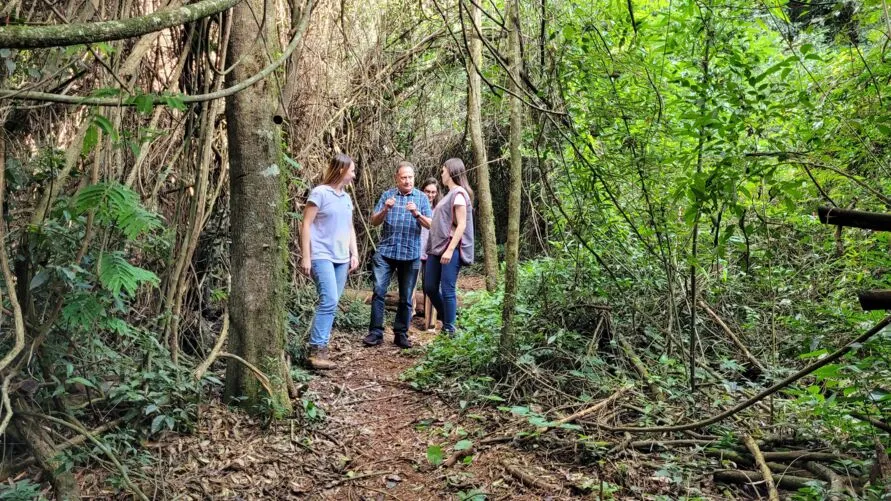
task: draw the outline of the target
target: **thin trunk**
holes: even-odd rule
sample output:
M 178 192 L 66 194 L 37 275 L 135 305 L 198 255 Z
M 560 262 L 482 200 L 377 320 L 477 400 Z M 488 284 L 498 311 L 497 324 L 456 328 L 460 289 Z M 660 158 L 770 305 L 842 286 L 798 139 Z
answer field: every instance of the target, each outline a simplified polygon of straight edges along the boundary
M 513 76 L 510 80 L 509 87 L 511 91 L 510 104 L 510 181 L 508 203 L 508 221 L 507 242 L 505 252 L 505 278 L 503 312 L 503 323 L 500 344 L 500 352 L 503 365 L 509 359 L 513 349 L 515 330 L 514 320 L 518 286 L 518 264 L 520 221 L 520 209 L 522 186 L 522 161 L 520 151 L 520 144 L 522 137 L 522 102 L 517 96 L 522 95 L 518 85 L 521 65 L 519 9 L 518 0 L 508 0 L 507 11 L 507 24 L 509 31 L 510 72 Z
M 467 118 L 471 141 L 473 158 L 473 168 L 477 170 L 478 186 L 476 192 L 479 202 L 479 218 L 478 223 L 482 240 L 487 291 L 493 292 L 497 288 L 498 274 L 498 260 L 494 216 L 490 186 L 490 175 L 488 165 L 486 145 L 483 136 L 481 118 L 481 78 L 478 72 L 482 70 L 482 42 L 478 35 L 482 30 L 482 11 L 475 4 L 470 6 L 474 28 L 468 30 L 469 57 L 467 61 L 468 93 Z
M 280 129 L 273 121 L 279 91 L 273 78 L 268 78 L 227 98 L 226 109 L 230 167 L 231 255 L 230 337 L 228 350 L 264 371 L 271 385 L 271 395 L 267 395 L 256 376 L 242 364 L 227 362 L 225 394 L 228 400 L 240 399 L 240 405 L 253 410 L 269 409 L 276 418 L 289 414 L 292 408 L 287 391 L 288 371 L 284 364 L 285 334 L 285 306 L 288 228 L 284 220 L 285 180 L 281 173 Z M 274 6 L 267 0 L 244 0 L 234 7 L 227 64 L 233 69 L 228 75 L 232 85 L 260 71 L 273 56 L 269 51 L 278 50 Z
M 695 392 L 696 388 L 695 372 L 696 360 L 696 350 L 699 340 L 697 325 L 697 302 L 698 298 L 697 281 L 697 261 L 699 226 L 701 209 L 697 211 L 693 229 L 692 240 L 690 274 L 690 300 L 689 307 L 690 315 L 689 338 L 689 363 L 691 392 Z M 702 70 L 701 93 L 699 97 L 699 115 L 704 117 L 707 107 L 707 88 L 709 81 L 709 60 L 712 41 L 712 33 L 708 18 L 704 18 L 705 28 L 705 43 L 701 66 Z M 705 141 L 706 128 L 703 124 L 699 130 L 699 136 L 697 148 L 697 155 L 696 172 L 700 174 L 702 170 Z

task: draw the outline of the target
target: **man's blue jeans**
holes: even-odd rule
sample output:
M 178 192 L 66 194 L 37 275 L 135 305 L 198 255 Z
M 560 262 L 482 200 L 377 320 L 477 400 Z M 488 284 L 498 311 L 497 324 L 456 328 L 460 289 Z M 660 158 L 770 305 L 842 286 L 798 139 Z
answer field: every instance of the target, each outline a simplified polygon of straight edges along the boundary
M 457 311 L 456 284 L 461 264 L 459 256 L 455 253 L 449 263 L 445 264 L 440 263 L 440 256 L 428 255 L 425 268 L 424 290 L 437 312 L 438 319 L 443 322 L 443 331 L 454 334 Z
M 334 263 L 328 260 L 321 259 L 311 261 L 311 275 L 315 282 L 317 291 L 319 295 L 319 302 L 312 323 L 310 334 L 309 345 L 323 347 L 328 345 L 338 303 L 344 289 L 349 269 L 349 263 Z
M 393 327 L 394 334 L 398 337 L 407 333 L 410 323 L 413 309 L 412 296 L 420 267 L 420 260 L 397 260 L 386 258 L 375 252 L 373 259 L 374 282 L 369 329 L 369 333 L 378 338 L 383 338 L 383 326 L 385 310 L 385 295 L 395 272 L 397 278 L 399 293 L 399 303 Z

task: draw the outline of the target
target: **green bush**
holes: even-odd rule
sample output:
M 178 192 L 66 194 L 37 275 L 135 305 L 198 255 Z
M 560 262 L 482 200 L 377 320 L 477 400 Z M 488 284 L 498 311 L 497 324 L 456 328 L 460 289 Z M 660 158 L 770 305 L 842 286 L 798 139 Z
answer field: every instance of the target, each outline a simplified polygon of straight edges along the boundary
M 590 307 L 602 293 L 601 281 L 592 267 L 580 268 L 575 261 L 546 258 L 521 264 L 519 276 L 520 287 L 516 311 L 516 363 L 525 366 L 547 368 L 567 372 L 566 384 L 573 384 L 569 379 L 596 380 L 601 377 L 590 372 L 604 366 L 596 353 L 590 353 L 591 334 L 601 318 L 599 310 Z M 428 349 L 423 360 L 405 373 L 404 377 L 418 387 L 438 386 L 446 390 L 455 390 L 465 396 L 487 397 L 494 386 L 494 371 L 497 367 L 502 316 L 503 287 L 494 293 L 482 292 L 468 293 L 464 298 L 465 307 L 459 311 L 458 332 L 453 338 L 440 335 Z

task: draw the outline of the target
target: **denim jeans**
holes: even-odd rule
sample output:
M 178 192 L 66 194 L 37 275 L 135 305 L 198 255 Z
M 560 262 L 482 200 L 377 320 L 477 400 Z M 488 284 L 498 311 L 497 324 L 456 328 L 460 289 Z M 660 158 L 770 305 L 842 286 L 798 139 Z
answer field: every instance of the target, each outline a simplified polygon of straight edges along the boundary
M 369 328 L 369 333 L 378 337 L 383 337 L 383 326 L 385 310 L 385 295 L 395 272 L 397 278 L 399 293 L 399 303 L 393 327 L 394 335 L 406 334 L 410 324 L 413 309 L 412 296 L 417 279 L 420 263 L 420 259 L 410 260 L 396 260 L 383 257 L 379 253 L 375 253 L 373 260 L 374 283 L 372 300 L 371 317 Z
M 440 256 L 428 255 L 425 269 L 424 290 L 437 312 L 437 318 L 443 322 L 443 330 L 450 333 L 455 332 L 455 325 L 457 310 L 456 283 L 461 264 L 459 256 L 455 253 L 449 263 L 445 264 L 440 263 Z
M 344 290 L 349 268 L 349 263 L 334 263 L 330 260 L 320 259 L 311 261 L 311 275 L 315 282 L 317 291 L 319 295 L 319 302 L 313 319 L 310 334 L 309 345 L 323 347 L 328 345 L 329 340 L 339 299 Z

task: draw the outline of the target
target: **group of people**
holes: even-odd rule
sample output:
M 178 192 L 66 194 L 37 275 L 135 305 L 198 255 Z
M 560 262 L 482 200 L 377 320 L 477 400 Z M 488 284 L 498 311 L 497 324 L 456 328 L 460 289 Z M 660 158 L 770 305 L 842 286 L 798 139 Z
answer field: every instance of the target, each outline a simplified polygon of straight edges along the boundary
M 370 219 L 372 226 L 383 225 L 380 242 L 373 257 L 374 284 L 368 333 L 362 341 L 365 346 L 377 346 L 383 342 L 385 297 L 394 275 L 398 281 L 399 301 L 393 326 L 394 342 L 400 348 L 412 347 L 408 334 L 413 310 L 413 293 L 420 270 L 422 276 L 424 293 L 428 296 L 446 335 L 454 334 L 457 311 L 456 283 L 460 267 L 472 263 L 474 258 L 472 202 L 473 193 L 468 184 L 465 165 L 459 158 L 451 158 L 443 163 L 440 176 L 447 193 L 442 198 L 436 178 L 428 178 L 419 189 L 415 187 L 414 166 L 406 161 L 399 162 L 394 175 L 395 186 L 381 194 Z M 314 280 L 320 298 L 310 330 L 308 363 L 314 369 L 332 369 L 337 366 L 329 357 L 328 344 L 338 302 L 345 286 L 347 275 L 359 266 L 351 196 L 344 190 L 355 178 L 355 163 L 348 155 L 338 154 L 331 161 L 319 185 L 312 189 L 306 203 L 301 234 L 301 270 Z

